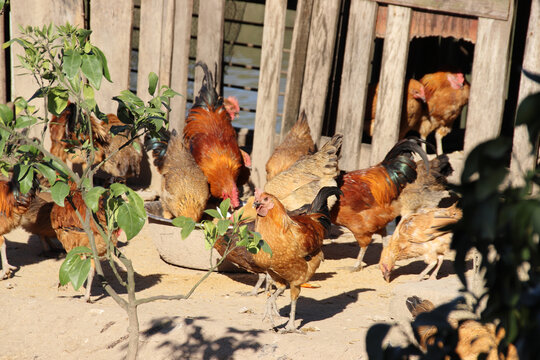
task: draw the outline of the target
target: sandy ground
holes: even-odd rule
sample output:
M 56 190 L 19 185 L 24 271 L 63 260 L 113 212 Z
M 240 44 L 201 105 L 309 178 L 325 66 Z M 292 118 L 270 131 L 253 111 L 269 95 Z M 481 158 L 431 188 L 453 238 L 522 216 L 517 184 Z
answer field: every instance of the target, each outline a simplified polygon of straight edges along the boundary
M 418 283 L 414 280 L 424 267 L 420 260 L 405 261 L 395 270 L 391 284 L 385 282 L 376 264 L 380 255 L 381 243 L 370 245 L 365 259 L 369 266 L 360 272 L 352 273 L 342 268 L 353 265 L 359 249 L 351 234 L 347 233 L 324 245 L 325 260 L 310 283 L 322 286 L 315 289 L 302 289 L 297 310 L 297 323 L 304 334 L 280 334 L 271 330 L 269 323 L 262 321 L 266 296 L 248 297 L 238 294 L 250 290 L 256 279 L 252 274 L 212 274 L 188 300 L 156 302 L 139 306 L 140 336 L 140 359 L 298 359 L 366 359 L 365 336 L 368 328 L 376 322 L 404 322 L 410 319 L 403 300 L 410 295 L 429 297 L 436 303 L 453 297 L 459 286 L 450 261 L 446 259 L 437 280 Z M 126 349 L 127 314 L 95 282 L 92 292 L 93 304 L 82 301 L 83 290 L 74 291 L 70 284 L 66 289 L 57 289 L 58 271 L 65 255 L 52 258 L 43 256 L 40 241 L 19 229 L 7 235 L 7 252 L 11 264 L 20 267 L 13 277 L 0 282 L 0 359 L 123 359 Z M 186 293 L 204 273 L 174 266 L 162 261 L 152 241 L 152 235 L 146 226 L 140 235 L 121 248 L 133 261 L 137 274 L 138 297 L 162 294 Z M 287 290 L 277 301 L 282 317 L 277 323 L 285 324 L 290 308 Z M 399 343 L 401 334 L 397 331 L 390 338 Z M 113 282 L 115 289 L 126 296 L 121 286 Z M 111 269 L 103 262 L 106 271 Z

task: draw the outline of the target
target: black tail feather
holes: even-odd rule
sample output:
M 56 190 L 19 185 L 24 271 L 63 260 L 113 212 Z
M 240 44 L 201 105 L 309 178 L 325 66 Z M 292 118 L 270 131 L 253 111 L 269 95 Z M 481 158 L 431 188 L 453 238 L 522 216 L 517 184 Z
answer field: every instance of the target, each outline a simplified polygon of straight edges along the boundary
M 311 204 L 310 209 L 306 212 L 309 214 L 323 214 L 323 217 L 319 218 L 319 222 L 323 225 L 326 230 L 330 229 L 331 223 L 330 218 L 330 214 L 327 201 L 328 197 L 334 195 L 339 198 L 339 196 L 343 195 L 342 191 L 337 187 L 324 187 L 320 189 L 317 195 Z
M 152 150 L 152 154 L 154 158 L 154 164 L 159 170 L 162 167 L 167 150 L 169 141 L 172 133 L 163 127 L 158 133 L 158 137 L 151 137 L 147 135 L 145 138 L 144 145 L 147 151 Z M 173 128 L 172 135 L 176 135 L 176 132 Z
M 204 76 L 201 87 L 197 96 L 193 104 L 193 108 L 200 107 L 211 107 L 216 108 L 223 105 L 222 99 L 218 94 L 216 88 L 216 83 L 214 82 L 214 78 L 211 72 L 210 72 L 205 62 L 198 61 L 195 66 L 200 66 L 204 72 Z
M 388 172 L 394 184 L 400 189 L 407 183 L 413 182 L 416 178 L 416 164 L 412 159 L 412 153 L 415 152 L 420 155 L 429 173 L 430 165 L 426 152 L 418 145 L 422 140 L 415 138 L 408 138 L 400 141 L 388 152 L 381 164 Z

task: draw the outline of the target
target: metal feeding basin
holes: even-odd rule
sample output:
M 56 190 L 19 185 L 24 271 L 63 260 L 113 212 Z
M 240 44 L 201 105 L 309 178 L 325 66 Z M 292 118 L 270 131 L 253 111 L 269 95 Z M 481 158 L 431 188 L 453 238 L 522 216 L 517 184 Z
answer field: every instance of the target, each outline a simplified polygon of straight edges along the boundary
M 215 249 L 212 249 L 212 256 L 209 250 L 205 248 L 203 231 L 196 229 L 184 240 L 182 240 L 181 233 L 181 229 L 173 225 L 164 218 L 164 221 L 155 219 L 149 217 L 146 226 L 149 234 L 152 234 L 153 241 L 162 259 L 166 262 L 170 264 L 187 268 L 201 270 L 207 270 L 217 263 L 221 257 Z M 145 202 L 145 208 L 148 214 L 162 217 L 162 207 L 159 201 Z M 219 266 L 217 270 L 221 272 L 246 272 L 225 259 Z

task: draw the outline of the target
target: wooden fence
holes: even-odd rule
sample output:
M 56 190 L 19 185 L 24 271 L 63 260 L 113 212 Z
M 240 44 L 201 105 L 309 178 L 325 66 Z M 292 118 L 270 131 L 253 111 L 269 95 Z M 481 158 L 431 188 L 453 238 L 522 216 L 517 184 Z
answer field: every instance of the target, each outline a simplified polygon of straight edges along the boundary
M 507 89 L 515 9 L 513 0 L 463 0 L 445 1 L 421 0 L 352 0 L 350 6 L 335 132 L 345 133 L 340 168 L 351 170 L 377 163 L 397 140 L 407 60 L 410 40 L 421 18 L 455 17 L 464 19 L 467 29 L 476 42 L 475 46 L 469 105 L 464 143 L 465 154 L 480 142 L 497 136 L 500 132 Z M 296 8 L 296 16 L 290 53 L 281 129 L 281 137 L 292 126 L 301 110 L 306 111 L 314 140 L 320 140 L 341 8 L 343 0 L 298 0 Z M 146 98 L 147 76 L 150 71 L 157 73 L 162 83 L 183 94 L 187 94 L 190 44 L 194 0 L 140 0 L 140 17 L 137 88 L 139 97 Z M 268 0 L 265 6 L 263 37 L 252 155 L 254 184 L 262 186 L 265 180 L 265 164 L 280 137 L 275 135 L 287 0 Z M 115 104 L 110 100 L 112 96 L 129 87 L 130 55 L 134 0 L 113 1 L 91 0 L 89 8 L 93 42 L 105 52 L 114 83 L 104 83 L 96 97 L 103 111 L 114 112 Z M 84 0 L 18 0 L 11 2 L 11 28 L 13 37 L 18 35 L 17 26 L 68 22 L 84 26 Z M 225 0 L 205 0 L 199 2 L 196 59 L 211 64 L 222 64 Z M 374 39 L 382 24 L 381 11 L 384 7 L 384 39 L 375 127 L 372 144 L 368 145 L 361 142 L 366 100 L 366 91 L 370 76 Z M 532 72 L 540 72 L 539 0 L 532 0 L 524 66 Z M 528 156 L 530 148 L 524 128 L 516 128 L 512 172 L 517 175 L 520 168 L 533 166 L 535 159 Z M 28 97 L 36 90 L 30 78 L 17 76 L 19 69 L 11 70 L 12 98 L 20 95 Z M 182 130 L 186 105 L 185 97 L 178 97 L 173 101 L 170 119 L 172 128 Z M 519 99 L 540 88 L 523 77 Z M 202 75 L 199 69 L 195 74 L 195 89 L 199 88 Z M 5 82 L 1 82 L 0 94 L 5 90 Z M 13 50 L 12 59 L 21 50 Z

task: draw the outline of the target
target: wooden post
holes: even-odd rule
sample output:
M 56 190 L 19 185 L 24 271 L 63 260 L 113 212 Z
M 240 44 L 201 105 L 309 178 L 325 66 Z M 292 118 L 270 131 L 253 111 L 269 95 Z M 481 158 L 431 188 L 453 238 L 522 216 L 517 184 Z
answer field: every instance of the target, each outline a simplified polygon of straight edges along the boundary
M 529 140 L 528 131 L 525 125 L 515 126 L 513 142 L 513 148 L 511 162 L 511 181 L 513 185 L 518 186 L 524 185 L 523 176 L 526 171 L 534 169 L 536 162 L 536 151 L 533 151 L 533 145 L 537 147 L 537 144 L 531 144 Z M 540 1 L 532 0 L 527 36 L 523 64 L 523 68 L 534 73 L 540 73 Z M 540 91 L 540 84 L 529 79 L 522 74 L 521 77 L 518 103 L 520 103 L 523 99 L 529 95 Z
M 75 26 L 84 27 L 84 9 L 82 0 L 70 1 L 58 0 L 44 1 L 22 0 L 18 0 L 10 2 L 11 16 L 11 26 L 13 37 L 18 37 L 22 34 L 19 31 L 19 25 L 24 26 L 39 26 L 51 24 L 55 25 L 62 25 L 68 22 Z M 19 45 L 15 44 L 10 47 L 12 63 L 11 65 L 12 73 L 12 100 L 19 96 L 29 99 L 38 89 L 38 85 L 32 76 L 28 75 L 20 76 L 28 71 L 15 67 L 20 65 L 17 55 L 22 55 L 24 52 Z M 43 99 L 37 98 L 32 100 L 31 105 L 38 107 L 38 116 L 44 116 Z M 29 135 L 41 138 L 42 131 L 42 127 L 35 126 L 30 129 Z M 44 136 L 44 147 L 50 148 L 50 138 L 47 132 Z
M 283 115 L 282 119 L 280 136 L 281 142 L 298 118 L 302 89 L 309 37 L 309 31 L 313 6 L 313 0 L 300 0 L 297 5 L 295 22 L 293 32 L 291 44 L 291 48 L 284 101 Z
M 374 35 L 377 16 L 377 2 L 365 0 L 358 0 L 351 3 L 347 33 L 355 36 L 347 36 L 345 48 L 336 129 L 336 133 L 341 133 L 345 135 L 343 143 L 339 165 L 340 169 L 350 171 L 358 168 L 361 149 L 362 133 L 370 66 L 374 42 Z
M 0 103 L 5 103 L 8 101 L 7 96 L 7 81 L 6 76 L 7 72 L 6 65 L 6 52 L 3 48 L 0 52 Z M 7 39 L 4 31 L 5 17 L 9 15 L 5 13 L 0 14 L 0 42 L 3 44 Z
M 164 0 L 163 4 L 161 38 L 160 64 L 159 73 L 159 84 L 162 85 L 170 86 L 172 62 L 173 40 L 174 21 L 175 9 L 175 0 Z
M 114 1 L 104 0 L 92 0 L 90 11 L 90 26 L 93 31 L 91 37 L 92 43 L 100 48 L 104 53 L 107 59 L 112 81 L 112 84 L 104 79 L 99 90 L 96 94 L 96 100 L 102 112 L 109 113 L 116 112 L 117 106 L 116 102 L 111 99 L 115 96 L 119 95 L 122 90 L 128 89 L 129 85 L 130 60 L 131 48 L 131 38 L 133 7 L 133 0 Z
M 257 187 L 262 188 L 266 181 L 266 176 L 265 165 L 273 150 L 273 141 L 275 134 L 275 129 L 279 91 L 280 74 L 282 65 L 282 55 L 284 36 L 285 18 L 287 6 L 287 0 L 275 0 L 267 3 L 265 9 L 260 73 L 259 78 L 252 157 L 253 166 L 252 171 L 252 178 L 254 183 Z
M 161 54 L 161 41 L 159 41 L 162 37 L 162 18 L 164 7 L 164 0 L 145 0 L 141 2 L 141 10 L 139 40 L 139 51 L 137 67 L 137 95 L 146 102 L 151 98 L 148 92 L 148 76 L 151 71 L 159 75 L 160 73 L 160 57 L 156 55 Z
M 501 128 L 505 99 L 507 92 L 508 67 L 510 52 L 510 35 L 512 31 L 513 15 L 513 2 L 511 2 L 511 15 L 508 21 L 479 18 L 477 41 L 475 46 L 467 121 L 464 143 L 464 152 L 465 158 L 472 149 L 482 142 L 498 136 Z
M 304 74 L 304 79 L 301 100 L 300 111 L 305 110 L 310 127 L 313 140 L 316 144 L 320 139 L 325 108 L 325 103 L 332 64 L 336 33 L 341 1 L 339 0 L 315 0 L 312 14 L 306 64 Z
M 384 41 L 379 89 L 376 107 L 376 115 L 371 152 L 371 163 L 374 164 L 382 161 L 388 151 L 394 146 L 398 139 L 401 114 L 409 45 L 409 32 L 412 15 L 412 8 L 388 5 L 388 19 Z
M 193 4 L 193 0 L 176 0 L 174 24 L 172 63 L 171 76 L 171 88 L 182 95 L 172 99 L 171 104 L 171 111 L 169 119 L 171 128 L 175 129 L 181 134 L 185 121 L 186 100 L 187 94 L 189 55 Z
M 201 61 L 205 62 L 210 70 L 214 75 L 214 80 L 217 81 L 217 88 L 220 89 L 222 68 L 223 36 L 224 20 L 225 0 L 205 0 L 199 2 L 199 11 L 197 39 L 197 61 Z M 195 70 L 194 92 L 196 95 L 201 86 L 203 75 L 203 70 L 198 66 Z

